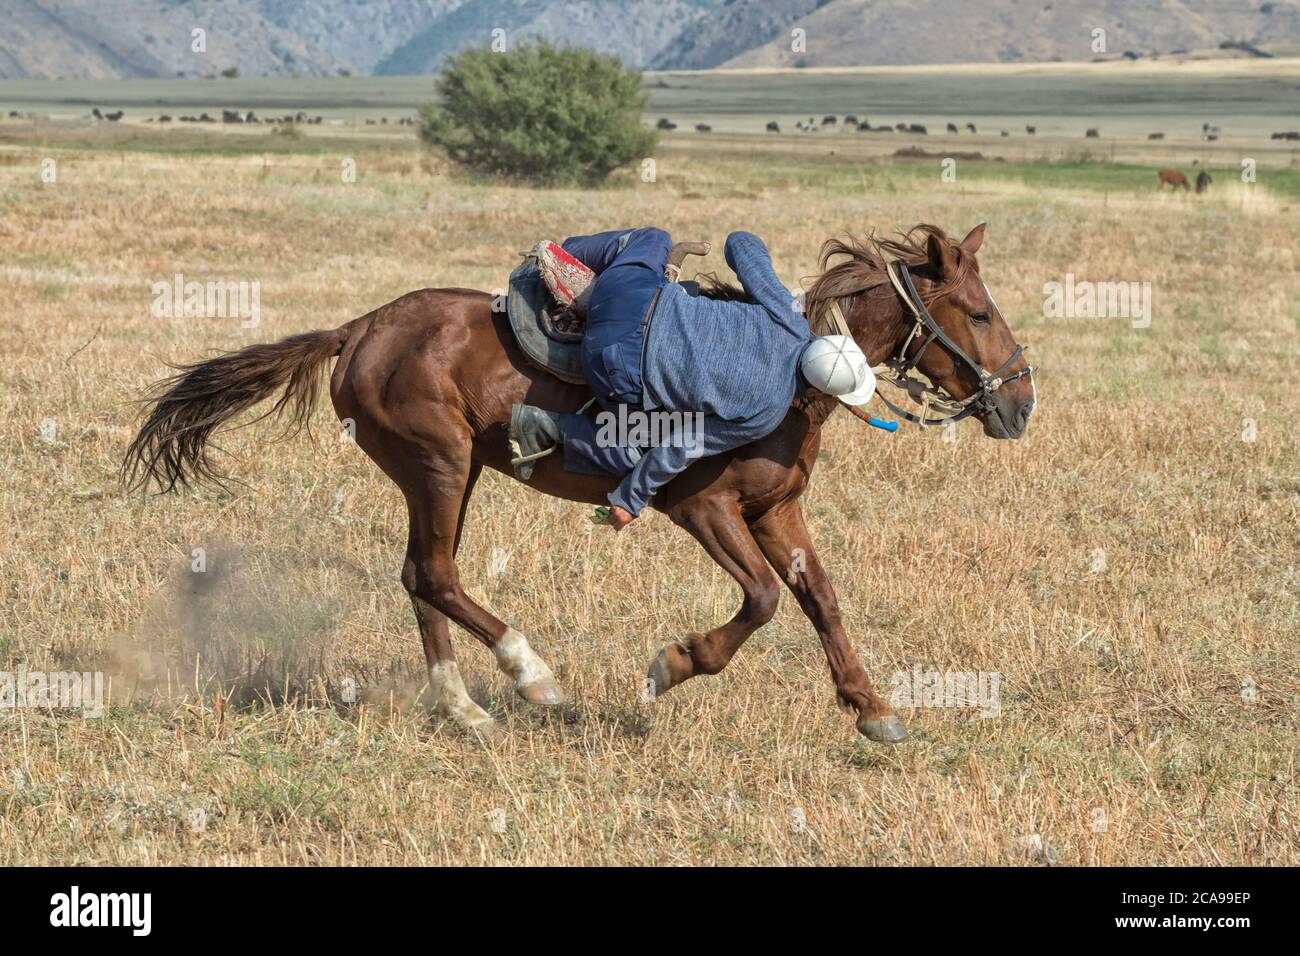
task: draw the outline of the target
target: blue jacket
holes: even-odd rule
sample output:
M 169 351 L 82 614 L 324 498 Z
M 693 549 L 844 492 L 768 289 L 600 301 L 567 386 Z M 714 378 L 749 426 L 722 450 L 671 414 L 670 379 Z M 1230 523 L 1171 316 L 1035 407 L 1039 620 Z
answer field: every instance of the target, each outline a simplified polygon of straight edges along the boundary
M 636 516 L 658 489 L 688 467 L 696 457 L 723 453 L 769 435 L 783 420 L 799 386 L 798 360 L 811 335 L 799 304 L 774 273 L 767 247 L 749 231 L 729 234 L 725 248 L 726 261 L 756 304 L 692 297 L 678 284 L 664 286 L 650 321 L 641 358 L 640 376 L 644 390 L 643 401 L 645 409 L 705 413 L 700 445 L 663 444 L 646 449 L 608 500 Z

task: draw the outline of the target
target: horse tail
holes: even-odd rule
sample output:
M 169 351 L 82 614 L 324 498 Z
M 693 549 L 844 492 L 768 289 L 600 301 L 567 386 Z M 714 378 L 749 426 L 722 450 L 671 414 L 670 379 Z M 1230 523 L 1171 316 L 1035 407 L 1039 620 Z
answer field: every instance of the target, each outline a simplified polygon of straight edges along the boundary
M 272 343 L 258 344 L 189 365 L 173 366 L 178 373 L 154 385 L 145 401 L 153 408 L 125 453 L 122 469 L 123 481 L 133 490 L 155 482 L 161 494 L 197 480 L 209 480 L 221 484 L 224 478 L 209 459 L 207 444 L 213 433 L 228 421 L 283 389 L 283 394 L 271 409 L 254 421 L 271 416 L 288 418 L 288 432 L 293 435 L 307 423 L 320 391 L 320 373 L 328 360 L 339 355 L 349 336 L 353 322 L 336 329 L 307 332 Z

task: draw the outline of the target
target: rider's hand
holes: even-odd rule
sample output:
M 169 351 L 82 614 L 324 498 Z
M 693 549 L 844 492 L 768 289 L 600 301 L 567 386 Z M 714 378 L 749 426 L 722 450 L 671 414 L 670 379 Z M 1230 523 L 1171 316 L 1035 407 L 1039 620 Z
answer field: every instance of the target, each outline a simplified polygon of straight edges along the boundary
M 610 509 L 608 523 L 616 533 L 636 518 L 619 506 L 613 505 Z

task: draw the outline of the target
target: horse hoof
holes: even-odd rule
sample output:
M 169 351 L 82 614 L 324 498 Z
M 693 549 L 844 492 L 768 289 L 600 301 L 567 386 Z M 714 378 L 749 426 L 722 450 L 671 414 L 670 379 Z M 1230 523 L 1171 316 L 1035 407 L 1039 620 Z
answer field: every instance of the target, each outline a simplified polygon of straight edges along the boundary
M 532 704 L 542 706 L 557 706 L 565 703 L 566 698 L 553 677 L 547 677 L 525 685 L 519 685 L 515 688 L 520 697 Z
M 857 722 L 857 729 L 862 735 L 875 742 L 894 744 L 900 743 L 908 739 L 909 735 L 900 720 L 893 714 L 880 717 L 871 717 L 861 716 Z
M 500 726 L 496 720 L 480 708 L 476 708 L 477 712 L 470 711 L 454 713 L 447 715 L 454 726 L 467 735 L 486 742 L 496 739 L 500 731 Z
M 652 700 L 674 687 L 668 663 L 667 648 L 662 648 L 651 664 L 647 673 L 647 696 Z

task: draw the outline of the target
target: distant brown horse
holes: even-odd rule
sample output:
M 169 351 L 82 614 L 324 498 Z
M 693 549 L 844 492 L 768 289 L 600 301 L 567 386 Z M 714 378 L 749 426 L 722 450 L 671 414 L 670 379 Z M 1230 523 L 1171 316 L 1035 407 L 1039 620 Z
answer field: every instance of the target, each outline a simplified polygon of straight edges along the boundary
M 1180 187 L 1185 190 L 1190 190 L 1190 186 L 1185 174 L 1177 171 L 1161 170 L 1158 175 L 1159 175 L 1158 191 L 1163 191 L 1164 187 L 1167 185 L 1176 190 Z
M 549 705 L 563 700 L 551 671 L 519 633 L 475 602 L 461 587 L 455 558 L 470 497 L 483 465 L 511 476 L 507 425 L 514 402 L 574 412 L 589 399 L 588 391 L 533 368 L 517 347 L 504 312 L 493 311 L 491 294 L 465 289 L 428 289 L 410 293 L 336 329 L 304 333 L 188 365 L 156 388 L 147 420 L 125 454 L 124 476 L 136 486 L 154 482 L 165 492 L 196 478 L 220 480 L 204 446 L 217 427 L 282 391 L 273 410 L 300 426 L 313 412 L 321 369 L 335 356 L 330 395 L 339 419 L 354 422 L 356 442 L 402 490 L 409 509 L 409 536 L 401 579 L 413 602 L 437 710 L 465 726 L 485 733 L 495 722 L 467 695 L 451 649 L 449 617 L 489 647 L 524 699 Z M 696 675 L 719 673 L 748 637 L 774 616 L 782 583 L 791 588 L 822 642 L 840 703 L 856 711 L 858 730 L 870 739 L 895 743 L 908 735 L 886 701 L 878 695 L 849 643 L 831 584 L 815 552 L 799 503 L 818 457 L 822 425 L 839 403 L 812 390 L 797 396 L 782 424 L 765 439 L 726 454 L 701 459 L 658 492 L 652 505 L 691 534 L 741 586 L 742 605 L 729 622 L 664 646 L 650 667 L 658 694 Z M 829 241 L 822 251 L 822 273 L 807 294 L 805 308 L 812 329 L 822 332 L 840 314 L 873 365 L 897 353 L 920 357 L 917 368 L 954 398 L 979 397 L 976 415 L 991 438 L 1019 438 L 1034 405 L 1033 384 L 1007 325 L 980 278 L 976 254 L 985 232 L 982 224 L 957 244 L 936 227 L 922 226 L 897 241 Z M 604 503 L 618 480 L 568 473 L 556 454 L 540 460 L 526 484 L 538 491 L 576 501 Z M 902 258 L 916 279 L 916 291 L 947 338 L 923 337 L 885 272 L 885 255 Z M 1003 368 L 1022 377 L 989 394 L 990 371 Z M 718 284 L 707 294 L 734 299 L 744 292 Z

